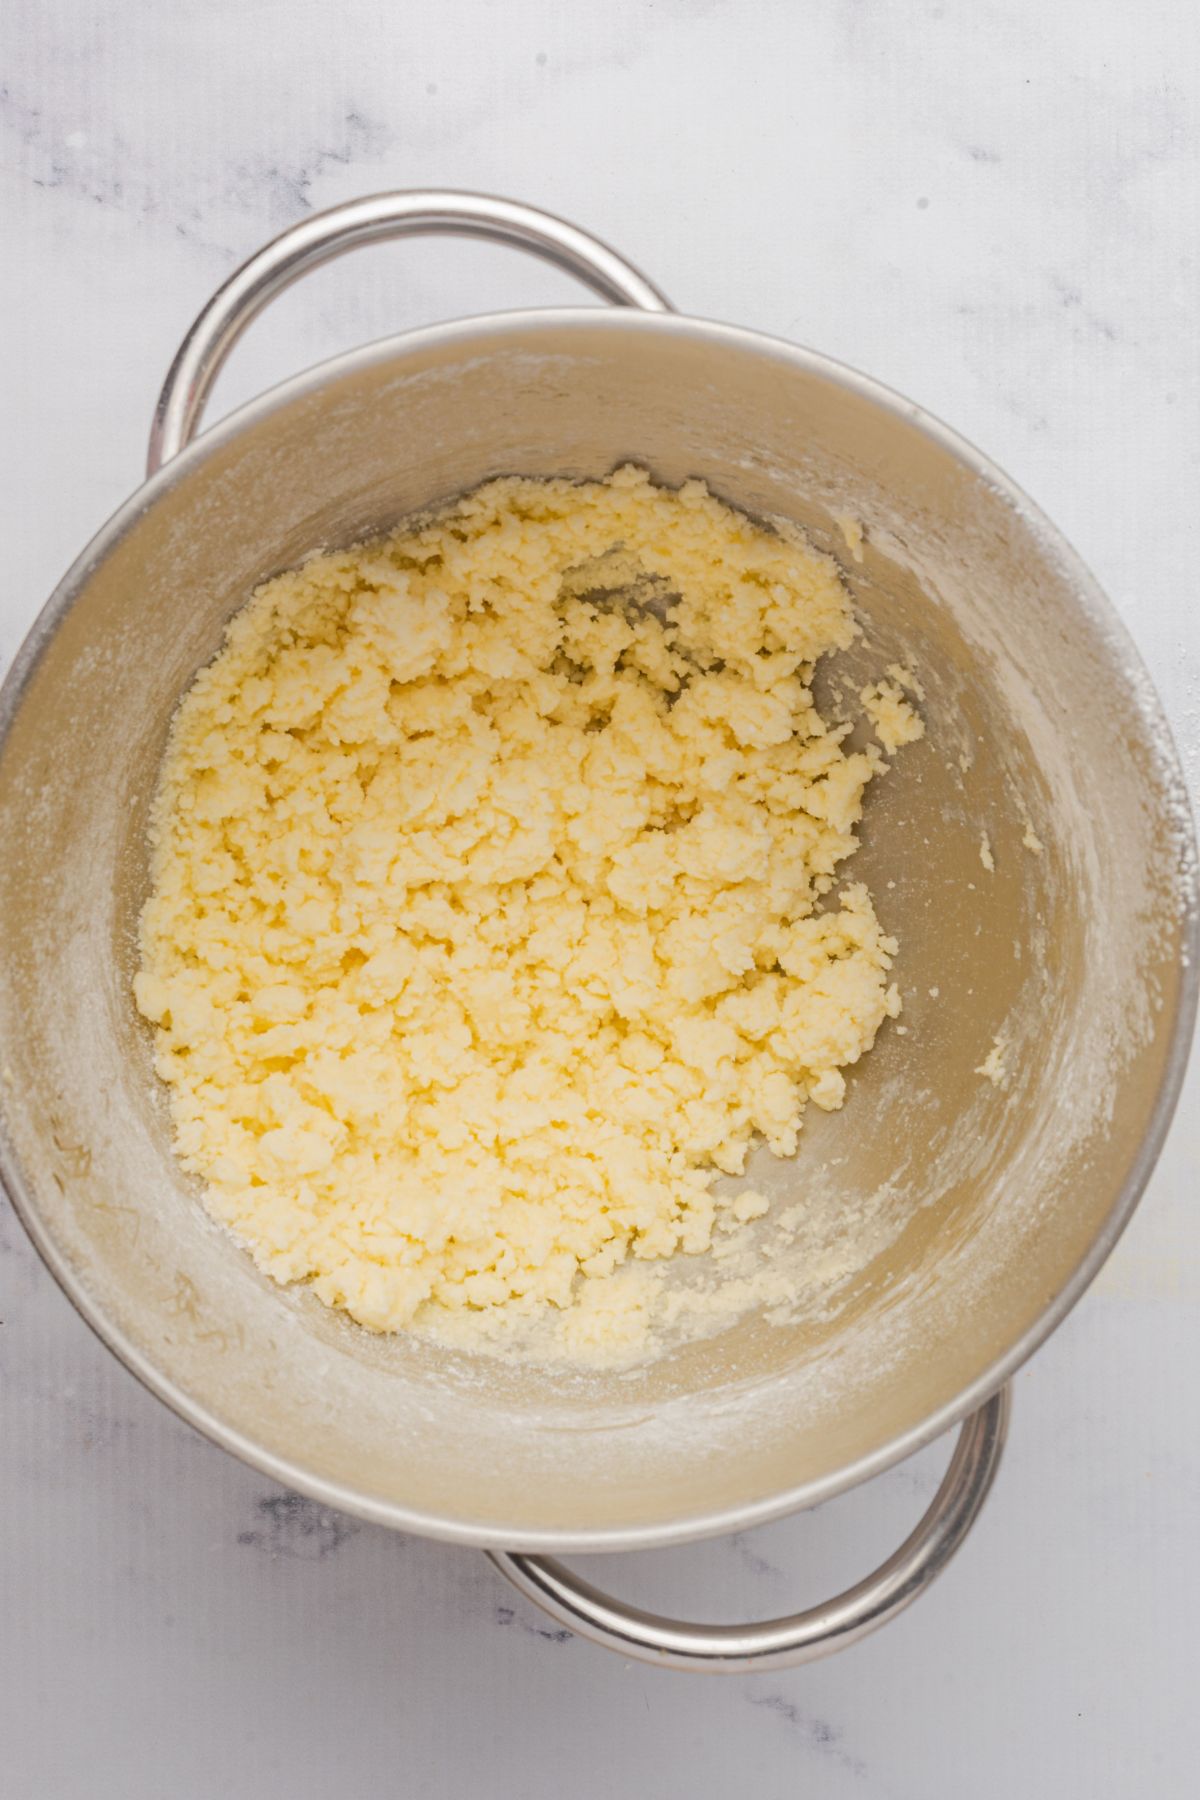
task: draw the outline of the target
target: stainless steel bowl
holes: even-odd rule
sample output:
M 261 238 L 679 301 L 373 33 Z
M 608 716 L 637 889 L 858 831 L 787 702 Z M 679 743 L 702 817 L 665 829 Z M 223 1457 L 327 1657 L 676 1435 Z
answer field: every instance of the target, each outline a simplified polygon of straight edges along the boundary
M 77 1307 L 128 1366 L 184 1418 L 279 1481 L 370 1520 L 498 1551 L 626 1549 L 740 1528 L 836 1494 L 967 1420 L 944 1490 L 904 1550 L 836 1606 L 746 1631 L 646 1621 L 529 1555 L 497 1559 L 542 1604 L 627 1653 L 691 1666 L 744 1667 L 820 1654 L 890 1616 L 945 1562 L 986 1494 L 1004 1433 L 1003 1384 L 1079 1298 L 1127 1222 L 1160 1148 L 1181 1081 L 1196 1000 L 1195 847 L 1170 734 L 1137 654 L 1095 583 L 1055 531 L 998 469 L 911 403 L 810 350 L 678 314 L 616 254 L 556 219 L 476 195 L 382 195 L 307 221 L 254 257 L 204 310 L 172 369 L 155 424 L 151 475 L 71 568 L 29 635 L 0 698 L 0 1016 L 3 1179 L 36 1245 Z M 628 458 L 670 484 L 696 474 L 741 509 L 794 519 L 841 561 L 867 635 L 836 677 L 851 690 L 892 659 L 918 660 L 928 733 L 873 790 L 855 877 L 866 877 L 900 943 L 907 1035 L 888 1030 L 855 1074 L 843 1113 L 810 1120 L 799 1158 L 755 1172 L 775 1196 L 818 1198 L 835 1225 L 824 1248 L 843 1275 L 834 1299 L 782 1324 L 754 1314 L 631 1375 L 571 1377 L 452 1354 L 410 1337 L 379 1339 L 267 1280 L 204 1212 L 172 1156 L 164 1108 L 130 994 L 148 804 L 174 705 L 254 585 L 320 546 L 350 542 L 501 472 L 598 476 Z M 435 229 L 516 241 L 578 273 L 619 309 L 527 311 L 473 318 L 369 345 L 289 381 L 188 443 L 216 369 L 248 318 L 305 268 L 369 239 Z M 866 523 L 863 562 L 847 555 L 840 514 Z M 1008 1076 L 998 1087 L 977 1073 L 999 1035 Z

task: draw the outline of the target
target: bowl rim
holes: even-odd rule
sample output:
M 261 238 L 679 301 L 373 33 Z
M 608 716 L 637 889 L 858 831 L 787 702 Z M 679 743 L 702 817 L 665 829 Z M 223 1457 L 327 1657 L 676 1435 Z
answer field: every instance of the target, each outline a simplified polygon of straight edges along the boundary
M 153 505 L 247 429 L 333 381 L 427 349 L 466 347 L 535 329 L 624 332 L 696 339 L 714 347 L 771 358 L 842 388 L 920 431 L 1007 502 L 1066 575 L 1082 613 L 1124 671 L 1148 729 L 1164 788 L 1178 807 L 1181 839 L 1174 878 L 1182 924 L 1182 968 L 1163 1077 L 1130 1168 L 1107 1218 L 1071 1275 L 1019 1337 L 952 1400 L 838 1471 L 734 1506 L 702 1510 L 655 1525 L 532 1530 L 508 1523 L 444 1517 L 386 1501 L 310 1472 L 300 1460 L 275 1454 L 235 1429 L 164 1374 L 90 1294 L 85 1280 L 47 1230 L 9 1135 L 0 1091 L 0 1181 L 41 1259 L 84 1321 L 142 1385 L 209 1440 L 276 1482 L 329 1507 L 395 1529 L 477 1548 L 587 1553 L 661 1547 L 746 1529 L 831 1499 L 909 1457 L 980 1408 L 1042 1344 L 1079 1300 L 1113 1250 L 1144 1191 L 1167 1136 L 1185 1077 L 1200 994 L 1200 933 L 1195 826 L 1178 750 L 1159 695 L 1125 624 L 1086 565 L 1050 519 L 1000 467 L 940 418 L 880 381 L 818 351 L 766 333 L 683 314 L 573 306 L 484 313 L 389 335 L 327 359 L 264 390 L 214 423 L 140 485 L 103 525 L 67 570 L 23 639 L 0 687 L 0 759 L 34 670 L 92 572 Z

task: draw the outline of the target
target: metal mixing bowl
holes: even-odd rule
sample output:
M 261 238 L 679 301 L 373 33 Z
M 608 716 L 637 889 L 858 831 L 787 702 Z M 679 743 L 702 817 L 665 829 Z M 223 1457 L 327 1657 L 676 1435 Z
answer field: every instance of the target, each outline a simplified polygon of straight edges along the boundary
M 1161 1146 L 1182 1076 L 1196 997 L 1194 843 L 1169 731 L 1135 650 L 1095 583 L 1056 532 L 996 468 L 909 402 L 815 353 L 731 327 L 677 316 L 636 270 L 571 227 L 503 201 L 428 194 L 379 196 L 307 221 L 252 259 L 200 316 L 170 377 L 154 432 L 153 474 L 76 561 L 29 634 L 0 699 L 0 1021 L 3 1179 L 37 1246 L 75 1304 L 129 1367 L 186 1419 L 278 1481 L 386 1525 L 496 1549 L 591 1550 L 659 1544 L 742 1527 L 825 1498 L 893 1463 L 961 1419 L 970 1421 L 938 1503 L 902 1555 L 837 1612 L 721 1637 L 619 1614 L 552 1564 L 500 1559 L 542 1603 L 632 1653 L 723 1668 L 815 1654 L 887 1617 L 946 1559 L 986 1493 L 1003 1434 L 1002 1384 L 1080 1297 L 1128 1219 Z M 886 926 L 900 938 L 905 1035 L 890 1027 L 853 1075 L 844 1112 L 811 1118 L 794 1162 L 756 1161 L 756 1184 L 818 1210 L 841 1285 L 784 1324 L 755 1313 L 632 1374 L 572 1376 L 457 1355 L 410 1336 L 378 1338 L 265 1277 L 205 1212 L 172 1155 L 166 1112 L 131 995 L 135 924 L 146 886 L 145 819 L 173 707 L 254 585 L 323 546 L 351 543 L 420 507 L 505 472 L 598 477 L 628 459 L 670 484 L 698 474 L 738 508 L 793 519 L 841 562 L 867 635 L 833 677 L 849 693 L 898 657 L 918 663 L 928 732 L 872 790 L 854 878 L 868 880 Z M 306 267 L 365 240 L 426 229 L 515 240 L 571 269 L 620 307 L 481 316 L 371 344 L 283 384 L 186 445 L 217 366 L 249 316 Z M 999 1087 L 976 1073 L 999 1034 L 1009 1074 Z M 838 515 L 866 523 L 864 560 L 848 555 Z

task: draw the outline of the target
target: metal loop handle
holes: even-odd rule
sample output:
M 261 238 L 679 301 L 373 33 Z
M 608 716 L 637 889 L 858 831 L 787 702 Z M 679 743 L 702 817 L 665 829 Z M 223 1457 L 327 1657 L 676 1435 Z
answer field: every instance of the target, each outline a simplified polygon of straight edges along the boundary
M 618 305 L 659 312 L 672 310 L 666 298 L 634 267 L 603 242 L 556 216 L 499 197 L 452 191 L 414 190 L 370 196 L 328 209 L 290 227 L 245 262 L 212 297 L 191 326 L 171 366 L 156 407 L 148 455 L 149 475 L 180 452 L 195 434 L 213 384 L 232 347 L 250 322 L 270 301 L 308 271 L 363 244 L 407 236 L 441 234 L 481 238 L 523 249 L 575 276 L 601 297 Z
M 751 1625 L 708 1625 L 680 1622 L 652 1614 L 609 1597 L 552 1559 L 509 1552 L 488 1552 L 492 1562 L 522 1593 L 560 1623 L 610 1649 L 654 1666 L 722 1673 L 753 1673 L 810 1662 L 857 1642 L 907 1607 L 942 1571 L 973 1525 L 992 1485 L 1005 1440 L 1010 1410 L 1010 1389 L 1004 1388 L 964 1422 L 951 1461 L 930 1507 L 901 1547 L 867 1578 L 829 1602 L 788 1617 Z

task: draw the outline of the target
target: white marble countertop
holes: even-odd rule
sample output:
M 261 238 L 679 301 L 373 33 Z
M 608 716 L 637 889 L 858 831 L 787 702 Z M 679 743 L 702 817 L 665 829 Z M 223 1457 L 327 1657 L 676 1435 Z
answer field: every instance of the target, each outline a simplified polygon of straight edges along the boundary
M 379 5 L 376 0 L 8 0 L 0 104 L 0 178 L 7 225 L 0 289 L 6 372 L 0 489 L 8 496 L 0 658 L 6 662 L 67 562 L 139 479 L 153 398 L 183 327 L 235 261 L 303 211 L 390 186 L 482 187 L 548 206 L 610 238 L 687 310 L 807 341 L 913 394 L 989 450 L 1049 511 L 1092 565 L 1133 629 L 1174 720 L 1194 782 L 1200 773 L 1199 474 L 1200 26 L 1190 0 L 927 4 L 922 0 L 631 0 Z M 583 1800 L 872 1795 L 907 1800 L 1191 1795 L 1200 1748 L 1194 1674 L 1200 1647 L 1200 1239 L 1192 1208 L 1200 1150 L 1196 1074 L 1139 1215 L 1092 1292 L 1019 1380 L 1010 1450 L 992 1502 L 953 1569 L 912 1611 L 856 1650 L 805 1671 L 723 1682 L 645 1670 L 557 1632 L 506 1589 L 479 1555 L 373 1529 L 279 1491 L 180 1425 L 93 1340 L 0 1209 L 0 1786 L 16 1800 L 198 1800 L 347 1793 Z M 854 1577 L 899 1540 L 931 1493 L 947 1453 L 943 1444 L 842 1501 L 737 1539 L 609 1562 L 606 1577 L 649 1603 L 726 1616 L 787 1610 Z M 448 242 L 371 252 L 316 276 L 249 335 L 219 396 L 226 403 L 351 343 L 438 317 L 573 297 L 566 280 L 506 253 Z

